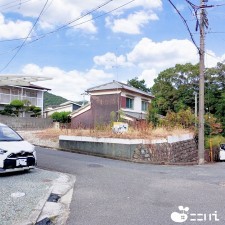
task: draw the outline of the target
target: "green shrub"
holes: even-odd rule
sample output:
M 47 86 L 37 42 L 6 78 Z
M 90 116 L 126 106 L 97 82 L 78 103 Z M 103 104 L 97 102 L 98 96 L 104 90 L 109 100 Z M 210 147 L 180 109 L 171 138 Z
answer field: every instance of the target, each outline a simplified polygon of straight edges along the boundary
M 69 114 L 72 112 L 54 112 L 51 116 L 51 117 L 55 122 L 66 123 L 70 122 L 70 119 Z
M 224 137 L 221 135 L 215 135 L 217 136 L 212 136 L 211 139 L 212 143 L 212 147 L 218 147 L 221 143 L 225 143 L 225 137 Z M 210 148 L 210 138 L 209 136 L 205 138 L 205 148 L 208 149 Z

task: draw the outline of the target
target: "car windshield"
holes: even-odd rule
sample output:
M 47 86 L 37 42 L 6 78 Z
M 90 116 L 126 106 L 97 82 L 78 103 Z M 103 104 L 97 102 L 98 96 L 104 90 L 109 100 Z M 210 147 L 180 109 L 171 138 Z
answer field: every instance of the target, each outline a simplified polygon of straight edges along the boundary
M 0 126 L 0 141 L 21 141 L 23 140 L 15 131 L 10 128 L 6 126 Z

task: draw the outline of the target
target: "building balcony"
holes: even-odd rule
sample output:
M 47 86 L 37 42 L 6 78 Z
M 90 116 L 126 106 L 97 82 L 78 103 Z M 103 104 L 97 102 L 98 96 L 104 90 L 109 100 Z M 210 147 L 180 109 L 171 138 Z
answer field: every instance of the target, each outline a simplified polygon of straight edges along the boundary
M 42 103 L 42 98 L 32 97 L 22 95 L 18 95 L 6 94 L 0 93 L 0 104 L 10 104 L 12 100 L 13 100 L 17 99 L 22 101 L 23 100 L 28 100 L 31 104 L 32 105 L 43 108 Z

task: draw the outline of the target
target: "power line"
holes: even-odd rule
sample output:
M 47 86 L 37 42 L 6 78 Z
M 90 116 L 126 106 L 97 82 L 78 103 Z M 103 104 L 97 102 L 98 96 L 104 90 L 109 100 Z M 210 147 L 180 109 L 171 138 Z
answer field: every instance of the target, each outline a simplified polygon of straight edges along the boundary
M 0 71 L 1 72 L 5 69 L 7 68 L 17 55 L 21 49 L 22 49 L 30 35 L 33 30 L 40 19 L 47 5 L 49 0 L 46 0 L 46 1 L 43 7 L 42 8 L 41 13 L 40 11 L 39 15 L 36 20 L 29 32 L 22 44 L 19 46 L 16 52 L 8 62 Z
M 18 2 L 18 0 L 17 0 L 4 4 L 0 5 L 0 7 L 2 7 L 7 6 L 16 2 Z
M 49 35 L 53 34 L 66 29 L 71 29 L 71 27 L 74 27 L 79 26 L 94 20 L 98 19 L 111 13 L 135 1 L 136 0 L 132 0 L 128 2 L 115 8 L 111 10 L 87 20 L 70 26 L 68 28 L 68 24 L 70 23 L 71 25 L 71 22 L 65 24 L 62 26 L 54 30 L 47 33 L 42 34 L 37 37 L 38 36 L 30 36 L 30 38 L 36 37 L 37 38 L 23 45 L 25 45 L 25 46 L 33 43 L 39 40 L 44 38 Z M 8 53 L 14 51 L 20 47 L 21 46 L 18 46 L 8 51 L 1 54 L 0 55 Z M 26 38 L 18 38 L 16 39 L 6 40 L 0 41 L 1 42 L 8 41 L 23 40 Z M 86 14 L 74 20 L 74 22 L 78 21 L 87 15 Z M 93 12 L 93 10 L 90 11 Z M 114 0 L 110 0 L 112 1 Z M 97 10 L 96 8 L 95 10 Z
M 4 10 L 17 7 L 18 6 L 19 7 L 24 4 L 28 3 L 29 2 L 34 0 L 26 0 L 22 2 L 21 0 L 18 4 L 18 2 L 19 1 L 16 1 L 2 5 L 0 5 L 0 8 L 4 8 L 2 9 Z M 15 3 L 13 2 L 17 2 L 16 4 L 12 5 L 11 4 Z M 12 6 L 7 6 L 10 5 Z
M 39 36 L 38 38 L 33 41 L 33 42 L 43 38 L 47 36 L 62 30 L 67 29 L 71 29 L 69 28 L 74 27 L 82 25 L 86 23 L 94 20 L 107 15 L 127 5 L 135 1 L 136 0 L 132 0 L 128 2 L 113 9 L 109 11 L 107 11 L 107 12 L 94 17 L 85 21 L 72 25 L 71 24 L 78 21 L 83 18 L 90 14 L 94 11 L 95 11 L 100 8 L 99 7 L 78 18 L 52 31 Z M 114 1 L 115 0 L 110 0 L 107 4 L 112 1 Z M 68 26 L 70 27 L 67 26 L 70 25 L 72 26 Z
M 200 50 L 196 43 L 189 27 L 186 20 L 182 15 L 175 5 L 173 3 L 171 0 L 168 0 L 169 2 L 173 7 L 181 18 L 183 22 L 187 29 L 193 43 L 196 47 L 198 50 L 199 52 Z
M 50 34 L 55 33 L 62 29 L 70 29 L 66 26 L 70 25 L 72 26 L 69 27 L 74 27 L 78 25 L 80 25 L 98 18 L 106 15 L 123 7 L 137 0 L 132 0 L 109 11 L 105 13 L 100 15 L 101 16 L 92 17 L 94 18 L 85 21 L 81 23 L 75 25 L 71 25 L 73 23 L 87 16 L 101 8 L 113 1 L 116 1 L 114 0 L 110 0 L 89 11 L 83 15 L 66 23 L 63 25 L 52 31 L 39 35 L 39 37 L 46 36 Z M 20 40 L 24 40 L 26 38 L 13 38 L 15 39 L 0 40 L 0 42 L 16 41 Z M 30 38 L 36 37 L 38 36 L 30 36 Z M 49 4 L 50 5 L 52 2 Z

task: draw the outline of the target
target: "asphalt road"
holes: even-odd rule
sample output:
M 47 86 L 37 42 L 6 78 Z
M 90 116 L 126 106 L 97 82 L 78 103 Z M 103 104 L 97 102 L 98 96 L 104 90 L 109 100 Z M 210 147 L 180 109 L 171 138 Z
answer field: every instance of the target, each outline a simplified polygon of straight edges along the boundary
M 168 166 L 141 164 L 108 159 L 84 155 L 40 148 L 37 148 L 38 162 L 38 167 L 45 169 L 57 171 L 76 175 L 76 180 L 70 216 L 66 225 L 169 225 L 178 224 L 173 221 L 186 221 L 181 224 L 225 224 L 225 163 L 219 163 L 200 166 Z M 178 206 L 188 207 L 183 217 L 175 212 L 180 213 Z M 172 214 L 173 220 L 170 218 Z

